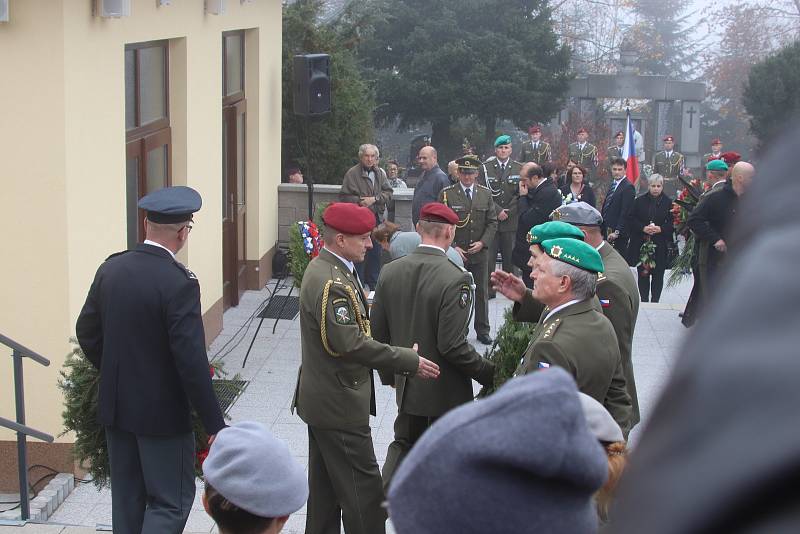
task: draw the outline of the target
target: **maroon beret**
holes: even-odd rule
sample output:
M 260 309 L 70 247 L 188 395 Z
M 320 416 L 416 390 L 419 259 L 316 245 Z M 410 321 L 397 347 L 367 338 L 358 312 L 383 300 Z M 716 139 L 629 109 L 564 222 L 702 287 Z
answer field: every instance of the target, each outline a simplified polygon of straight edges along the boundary
M 722 144 L 721 140 L 719 138 L 715 138 L 711 140 L 711 145 Z
M 615 137 L 619 137 L 620 136 L 624 137 L 624 133 L 622 131 L 618 131 L 615 135 Z
M 577 134 L 584 133 L 588 134 L 588 132 L 586 128 L 581 127 L 581 128 L 577 130 Z
M 721 158 L 730 166 L 740 161 L 741 159 L 741 155 L 735 151 L 726 152 L 721 154 Z
M 671 135 L 666 135 L 663 139 L 663 141 L 674 141 L 674 137 Z
M 457 224 L 459 221 L 457 214 L 450 208 L 438 202 L 430 202 L 423 206 L 420 213 L 420 220 L 424 220 L 434 222 L 452 224 Z
M 541 133 L 541 128 L 538 126 L 530 126 L 528 129 L 528 133 L 530 134 L 537 133 Z
M 344 234 L 355 235 L 360 235 L 371 232 L 375 225 L 376 221 L 374 213 L 366 207 L 359 206 L 355 204 L 339 202 L 330 204 L 324 212 L 322 217 L 325 225 Z

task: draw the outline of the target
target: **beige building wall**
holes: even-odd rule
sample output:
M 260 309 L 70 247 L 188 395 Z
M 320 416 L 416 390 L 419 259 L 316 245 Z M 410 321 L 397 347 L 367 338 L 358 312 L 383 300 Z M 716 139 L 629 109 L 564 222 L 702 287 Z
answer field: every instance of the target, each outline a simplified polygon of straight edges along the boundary
M 280 0 L 227 1 L 224 15 L 205 14 L 202 0 L 180 0 L 159 8 L 155 0 L 132 0 L 131 16 L 109 20 L 93 16 L 90 2 L 69 0 L 11 0 L 10 23 L 0 25 L 0 68 L 6 75 L 0 87 L 0 178 L 3 190 L 0 205 L 6 223 L 5 256 L 0 265 L 0 332 L 43 354 L 53 362 L 49 369 L 25 362 L 28 424 L 51 434 L 61 433 L 62 400 L 56 388 L 57 375 L 70 348 L 68 340 L 96 269 L 107 255 L 126 248 L 124 48 L 129 43 L 169 39 L 170 69 L 170 124 L 172 132 L 172 184 L 193 186 L 203 197 L 203 209 L 197 214 L 189 245 L 180 258 L 198 275 L 209 335 L 221 328 L 222 268 L 221 162 L 222 130 L 222 31 L 246 29 L 247 167 L 247 259 L 254 273 L 251 286 L 258 287 L 268 275 L 269 256 L 277 239 L 277 186 L 280 181 L 281 82 L 281 4 Z M 14 418 L 11 360 L 3 353 L 0 365 L 0 416 Z M 10 432 L 0 431 L 0 441 L 14 439 Z

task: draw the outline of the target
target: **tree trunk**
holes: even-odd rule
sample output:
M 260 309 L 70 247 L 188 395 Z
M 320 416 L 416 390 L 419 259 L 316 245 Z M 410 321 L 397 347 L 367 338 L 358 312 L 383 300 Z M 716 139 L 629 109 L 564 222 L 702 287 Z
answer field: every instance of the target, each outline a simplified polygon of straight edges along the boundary
M 432 122 L 432 126 L 431 145 L 438 151 L 439 166 L 446 170 L 448 161 L 457 157 L 454 146 L 454 142 L 451 135 L 451 123 L 450 119 L 441 119 Z
M 496 118 L 493 114 L 492 116 L 484 116 L 482 120 L 484 124 L 484 144 L 483 148 L 485 156 L 487 157 L 493 154 L 494 143 L 496 131 Z

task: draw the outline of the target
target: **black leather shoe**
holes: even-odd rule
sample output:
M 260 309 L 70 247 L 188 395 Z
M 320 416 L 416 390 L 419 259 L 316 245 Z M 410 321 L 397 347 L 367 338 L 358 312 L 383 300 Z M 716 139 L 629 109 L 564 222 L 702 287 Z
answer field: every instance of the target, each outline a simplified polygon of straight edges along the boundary
M 488 335 L 477 335 L 477 340 L 481 343 L 485 345 L 490 345 L 493 343 L 493 339 Z

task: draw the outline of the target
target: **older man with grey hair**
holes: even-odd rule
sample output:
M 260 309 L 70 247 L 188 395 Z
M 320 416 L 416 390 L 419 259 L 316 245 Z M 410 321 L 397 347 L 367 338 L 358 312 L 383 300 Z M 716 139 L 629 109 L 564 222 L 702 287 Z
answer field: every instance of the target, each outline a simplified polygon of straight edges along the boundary
M 378 166 L 379 154 L 378 148 L 372 144 L 362 144 L 358 150 L 359 163 L 350 168 L 344 176 L 340 193 L 340 201 L 352 203 L 369 208 L 375 215 L 376 225 L 382 222 L 385 209 L 392 198 L 393 190 L 384 170 Z M 365 260 L 355 265 L 361 283 L 374 289 L 379 275 L 381 262 L 381 248 L 373 240 L 373 246 L 367 253 Z
M 545 306 L 516 374 L 525 374 L 553 366 L 562 367 L 573 375 L 580 391 L 594 398 L 605 406 L 626 435 L 631 425 L 632 409 L 631 398 L 628 392 L 616 335 L 610 321 L 597 309 L 595 299 L 599 276 L 605 269 L 599 252 L 589 244 L 575 238 L 558 238 L 531 245 L 532 256 L 529 264 L 532 269 L 533 288 L 531 297 Z

